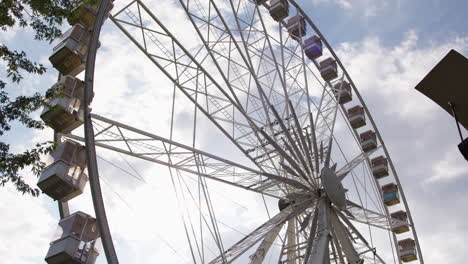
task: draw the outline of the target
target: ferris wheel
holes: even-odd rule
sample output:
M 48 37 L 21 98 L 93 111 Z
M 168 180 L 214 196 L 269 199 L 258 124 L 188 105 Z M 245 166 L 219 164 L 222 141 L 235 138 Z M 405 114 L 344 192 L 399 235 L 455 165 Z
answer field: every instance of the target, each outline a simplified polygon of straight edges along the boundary
M 370 112 L 353 82 L 332 48 L 310 18 L 294 0 L 179 0 L 176 5 L 185 14 L 183 26 L 174 27 L 164 20 L 158 9 L 159 1 L 141 0 L 123 0 L 112 3 L 108 0 L 100 0 L 94 5 L 77 6 L 75 18 L 69 21 L 72 26 L 56 46 L 50 60 L 60 74 L 56 87 L 61 91 L 60 97 L 51 101 L 40 117 L 56 132 L 55 140 L 60 143 L 50 158 L 37 184 L 42 191 L 59 202 L 61 221 L 46 257 L 47 263 L 94 263 L 97 257 L 96 242 L 101 238 L 108 263 L 118 263 L 106 217 L 96 162 L 96 147 L 168 167 L 171 179 L 189 177 L 196 180 L 196 185 L 185 185 L 191 196 L 190 187 L 197 186 L 198 196 L 192 197 L 182 226 L 189 250 L 188 260 L 195 263 L 386 263 L 424 263 L 413 220 L 395 168 Z M 154 66 L 154 70 L 163 75 L 174 89 L 170 112 L 169 136 L 163 136 L 90 112 L 96 53 L 99 47 L 107 45 L 98 41 L 101 27 L 105 20 L 112 22 L 123 34 Z M 212 182 L 253 193 L 276 202 L 275 209 L 265 205 L 268 215 L 263 223 L 238 237 L 237 241 L 226 240 L 219 226 L 222 222 L 210 196 L 208 184 Z M 192 125 L 189 144 L 173 138 L 177 102 L 176 90 L 189 104 Z M 215 154 L 200 148 L 197 123 L 202 117 L 222 138 L 224 155 Z M 80 211 L 70 214 L 66 203 L 82 193 L 89 176 L 96 218 Z M 85 70 L 84 82 L 76 76 Z M 84 123 L 84 133 L 79 132 Z

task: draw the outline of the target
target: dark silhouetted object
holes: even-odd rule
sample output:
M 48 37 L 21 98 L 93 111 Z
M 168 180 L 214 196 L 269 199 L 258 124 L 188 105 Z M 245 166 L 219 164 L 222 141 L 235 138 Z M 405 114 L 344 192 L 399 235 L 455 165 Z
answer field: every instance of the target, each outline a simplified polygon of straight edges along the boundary
M 461 142 L 458 146 L 459 149 L 462 154 L 467 161 L 468 161 L 468 136 L 466 139 Z
M 466 82 L 466 77 L 468 73 L 468 59 L 456 51 L 452 49 L 424 78 L 415 88 L 428 97 L 444 109 L 455 118 L 459 134 L 462 142 L 458 146 L 459 150 L 468 162 L 468 138 L 464 139 L 460 128 L 460 124 L 466 129 L 468 129 L 468 86 Z

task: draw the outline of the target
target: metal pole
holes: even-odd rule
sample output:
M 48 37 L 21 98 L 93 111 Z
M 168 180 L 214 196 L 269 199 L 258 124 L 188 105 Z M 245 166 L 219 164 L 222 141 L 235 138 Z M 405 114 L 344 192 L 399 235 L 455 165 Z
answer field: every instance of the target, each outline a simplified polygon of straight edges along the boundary
M 69 210 L 68 202 L 65 202 L 57 201 L 58 204 L 59 214 L 61 220 L 69 216 L 70 215 Z M 54 140 L 54 144 L 60 144 L 61 142 L 61 135 L 59 135 L 55 130 L 53 140 Z M 60 76 L 59 77 L 60 79 Z
M 455 105 L 451 102 L 448 102 L 448 104 L 451 108 L 453 115 L 455 119 L 458 130 L 460 137 L 460 138 L 462 142 L 464 141 L 460 127 L 458 119 L 456 113 L 455 109 Z
M 85 141 L 87 157 L 87 164 L 92 198 L 96 217 L 103 246 L 108 263 L 113 264 L 119 264 L 113 243 L 107 220 L 101 189 L 98 171 L 94 138 L 94 134 L 89 106 L 91 102 L 90 99 L 93 94 L 93 85 L 96 54 L 97 50 L 100 32 L 111 0 L 100 0 L 99 7 L 89 42 L 85 74 L 84 108 L 84 125 Z

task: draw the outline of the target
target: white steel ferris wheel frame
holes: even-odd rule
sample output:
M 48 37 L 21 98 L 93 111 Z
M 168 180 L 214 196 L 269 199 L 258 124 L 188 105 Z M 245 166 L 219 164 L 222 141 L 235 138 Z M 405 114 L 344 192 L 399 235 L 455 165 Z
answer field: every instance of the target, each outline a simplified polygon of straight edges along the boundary
M 281 54 L 282 62 L 278 62 L 271 43 L 274 39 L 268 35 L 256 1 L 240 0 L 255 6 L 257 18 L 261 23 L 266 40 L 260 55 L 254 54 L 262 61 L 266 49 L 271 49 L 270 60 L 274 62 L 272 72 L 277 72 L 284 91 L 285 102 L 273 104 L 270 96 L 263 89 L 262 76 L 258 76 L 259 70 L 255 70 L 251 52 L 254 45 L 245 38 L 234 2 L 230 2 L 240 36 L 236 38 L 213 0 L 209 0 L 207 18 L 199 17 L 199 0 L 179 0 L 203 44 L 207 55 L 201 62 L 186 49 L 141 0 L 134 0 L 109 18 L 193 103 L 258 168 L 252 168 L 168 139 L 137 129 L 115 121 L 90 113 L 87 94 L 93 94 L 94 66 L 100 31 L 110 0 L 101 0 L 89 47 L 85 75 L 85 137 L 68 134 L 63 137 L 86 142 L 88 170 L 95 211 L 108 263 L 118 263 L 117 255 L 113 246 L 99 183 L 95 146 L 101 147 L 238 187 L 277 198 L 284 198 L 284 194 L 302 193 L 294 199 L 295 205 L 291 204 L 240 241 L 227 250 L 220 250 L 221 254 L 210 263 L 229 263 L 261 241 L 250 263 L 260 263 L 271 245 L 283 226 L 287 225 L 287 233 L 298 235 L 295 218 L 300 217 L 313 233 L 305 234 L 308 239 L 301 245 L 294 246 L 304 253 L 301 257 L 293 250 L 287 250 L 288 263 L 297 263 L 290 260 L 303 257 L 303 263 L 324 263 L 330 260 L 330 254 L 334 255 L 334 263 L 342 262 L 374 250 L 354 226 L 346 214 L 351 214 L 354 221 L 389 230 L 396 219 L 391 218 L 388 210 L 384 204 L 385 214 L 372 211 L 348 201 L 346 210 L 340 210 L 337 203 L 330 207 L 330 197 L 324 199 L 320 194 L 307 192 L 323 186 L 320 178 L 330 165 L 334 126 L 339 111 L 343 116 L 345 109 L 330 92 L 331 83 L 323 84 L 323 92 L 318 108 L 316 117 L 312 113 L 308 88 L 302 40 L 299 45 L 301 57 L 294 50 L 291 56 L 302 61 L 305 84 L 302 93 L 306 95 L 308 108 L 306 112 L 296 114 L 294 106 L 288 96 L 286 73 L 296 83 L 297 76 L 289 73 L 284 58 L 285 53 L 281 28 L 285 26 L 284 20 L 279 23 Z M 383 151 L 391 169 L 390 173 L 398 187 L 416 246 L 419 263 L 424 263 L 413 220 L 399 179 L 386 147 L 373 119 L 360 94 L 338 57 L 319 30 L 294 0 L 288 1 L 319 37 L 339 66 L 342 80 L 349 82 L 378 138 L 379 146 Z M 264 111 L 265 126 L 259 126 L 258 116 L 252 116 L 244 107 L 234 91 L 240 88 L 232 86 L 233 81 L 243 79 L 238 69 L 242 64 L 258 89 L 259 112 Z M 334 178 L 342 179 L 356 166 L 364 161 L 370 169 L 370 152 L 363 152 L 338 170 L 332 166 Z M 224 74 L 216 58 L 226 58 L 237 70 L 235 80 Z M 202 62 L 209 56 L 226 84 L 219 83 L 206 69 Z M 208 29 L 222 26 L 223 37 L 202 34 L 200 20 Z M 236 138 L 222 126 L 222 122 L 230 122 L 232 127 L 244 133 Z M 215 48 L 226 41 L 235 47 L 223 55 Z M 207 107 L 202 106 L 195 97 L 199 92 L 199 86 L 204 88 Z M 146 13 L 159 28 L 145 28 L 142 12 Z M 127 30 L 126 25 L 140 29 L 142 38 L 138 40 Z M 238 121 L 225 110 L 231 108 L 244 116 Z M 348 236 L 352 234 L 363 246 L 359 252 Z M 240 63 L 231 59 L 231 50 L 237 50 L 242 59 Z M 283 244 L 283 249 L 294 244 L 293 236 L 288 235 Z M 155 55 L 148 48 L 150 40 L 162 53 Z M 309 124 L 309 130 L 302 132 L 300 118 Z M 219 94 L 208 94 L 207 86 L 218 88 Z M 59 205 L 61 215 L 66 213 L 66 203 Z M 170 48 L 165 47 L 159 37 L 169 40 Z M 127 147 L 115 147 L 110 143 L 122 142 Z M 283 144 L 276 142 L 278 133 L 283 135 Z M 283 113 L 278 113 L 275 107 L 283 103 Z M 122 14 L 128 15 L 131 22 L 119 19 Z M 319 148 L 316 136 L 327 145 Z M 394 247 L 398 248 L 396 235 L 392 233 Z M 133 13 L 129 8 L 136 4 L 138 13 Z M 352 129 L 355 139 L 359 138 L 358 130 Z M 275 118 L 276 132 L 272 125 L 271 116 Z M 375 178 L 373 183 L 380 189 L 379 181 Z M 216 108 L 208 109 L 208 101 Z M 380 264 L 385 262 L 377 255 Z M 145 152 L 135 150 L 136 146 Z M 252 153 L 260 153 L 256 158 Z

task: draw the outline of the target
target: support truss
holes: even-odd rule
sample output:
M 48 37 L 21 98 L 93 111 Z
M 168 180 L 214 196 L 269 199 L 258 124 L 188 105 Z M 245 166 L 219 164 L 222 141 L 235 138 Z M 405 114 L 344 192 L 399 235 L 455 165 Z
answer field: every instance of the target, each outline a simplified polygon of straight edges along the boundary
M 244 189 L 274 197 L 281 197 L 283 192 L 282 186 L 286 186 L 294 190 L 307 190 L 306 186 L 294 180 L 257 170 L 182 144 L 126 125 L 103 117 L 98 115 L 92 114 L 95 131 L 95 144 L 98 146 L 166 166 L 228 184 Z M 63 137 L 82 141 L 85 139 L 76 135 L 68 134 Z M 198 166 L 203 166 L 203 171 L 197 170 Z

